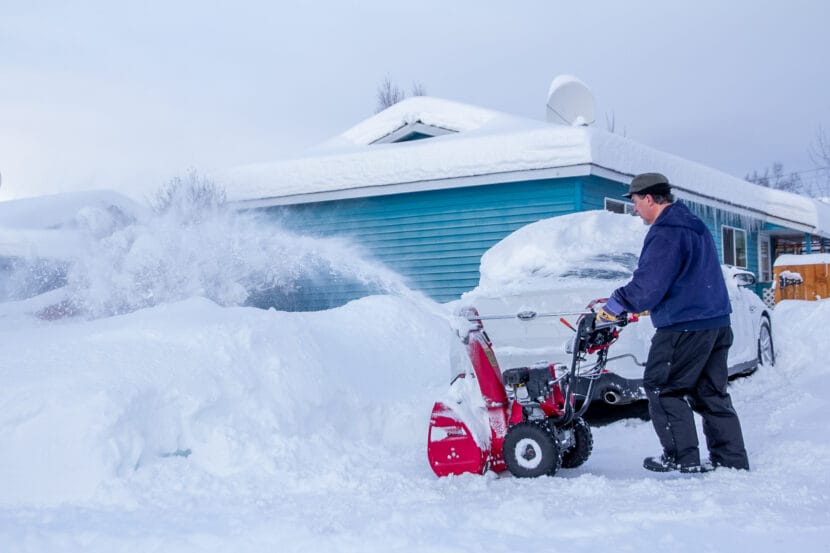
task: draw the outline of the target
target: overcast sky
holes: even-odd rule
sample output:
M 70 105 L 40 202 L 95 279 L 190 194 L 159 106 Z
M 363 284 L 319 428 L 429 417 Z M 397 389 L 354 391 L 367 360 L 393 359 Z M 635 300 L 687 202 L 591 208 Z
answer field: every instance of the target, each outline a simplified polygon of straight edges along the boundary
M 28 1 L 0 0 L 0 200 L 71 190 L 113 188 L 142 199 L 173 177 L 194 169 L 204 173 L 240 164 L 291 157 L 374 114 L 376 88 L 387 75 L 407 92 L 415 81 L 430 95 L 544 120 L 547 89 L 554 76 L 565 73 L 579 76 L 594 92 L 599 127 L 613 114 L 617 131 L 645 144 L 741 176 L 780 160 L 787 172 L 815 169 L 807 152 L 821 124 L 830 131 L 830 5 L 825 0 L 751 1 L 573 1 L 395 0 L 287 2 L 240 0 L 230 2 L 155 0 Z

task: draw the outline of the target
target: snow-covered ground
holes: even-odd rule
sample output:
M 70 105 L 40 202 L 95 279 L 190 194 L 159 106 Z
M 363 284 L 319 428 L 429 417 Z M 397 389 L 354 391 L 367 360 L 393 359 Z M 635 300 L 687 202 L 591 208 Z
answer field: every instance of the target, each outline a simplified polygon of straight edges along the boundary
M 830 430 L 826 420 L 826 390 L 830 368 L 820 352 L 827 346 L 830 302 L 785 302 L 776 307 L 774 328 L 779 364 L 732 383 L 731 393 L 742 420 L 753 471 L 721 471 L 699 476 L 659 475 L 641 469 L 642 457 L 659 452 L 650 422 L 628 419 L 594 429 L 595 452 L 584 466 L 532 481 L 494 475 L 435 478 L 426 461 L 426 434 L 432 402 L 446 393 L 450 371 L 450 306 L 438 305 L 395 284 L 395 293 L 368 297 L 329 311 L 302 313 L 258 310 L 203 296 L 214 278 L 143 303 L 132 301 L 138 262 L 150 258 L 158 271 L 173 270 L 160 262 L 183 254 L 146 221 L 108 236 L 111 278 L 68 280 L 85 300 L 81 315 L 48 321 L 34 315 L 52 300 L 49 296 L 0 304 L 0 551 L 195 551 L 449 551 L 818 551 L 828 549 L 830 494 Z M 109 313 L 91 298 L 111 298 L 106 285 L 119 285 L 118 314 Z M 215 263 L 204 263 L 198 270 L 231 280 L 239 273 L 220 271 Z M 134 262 L 129 272 L 117 261 L 117 251 Z M 82 282 L 96 284 L 82 295 Z

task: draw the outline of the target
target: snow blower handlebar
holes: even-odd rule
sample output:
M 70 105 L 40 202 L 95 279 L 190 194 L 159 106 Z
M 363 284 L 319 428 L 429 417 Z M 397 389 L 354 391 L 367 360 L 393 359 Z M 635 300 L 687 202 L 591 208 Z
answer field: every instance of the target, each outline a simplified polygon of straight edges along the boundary
M 593 313 L 593 311 L 577 311 L 563 312 L 541 313 L 530 310 L 525 310 L 515 314 L 505 315 L 468 315 L 467 319 L 472 322 L 476 321 L 491 320 L 495 320 L 518 319 L 525 322 L 535 320 L 536 318 L 551 317 L 560 317 L 576 315 L 588 315 Z
M 591 302 L 588 306 L 590 313 L 579 317 L 575 330 L 566 320 L 560 319 L 567 326 L 577 332 L 573 343 L 571 369 L 568 375 L 566 386 L 566 398 L 576 387 L 580 362 L 584 360 L 586 354 L 596 354 L 597 358 L 594 366 L 601 371 L 608 359 L 608 349 L 619 337 L 619 329 L 630 323 L 640 320 L 638 314 L 621 313 L 617 319 L 612 321 L 602 321 L 595 316 L 594 306 L 600 303 L 605 303 L 608 299 L 599 299 Z M 580 417 L 584 414 L 591 402 L 593 380 L 590 380 L 588 391 L 581 406 L 577 411 L 571 403 L 566 404 L 564 418 L 567 421 Z
M 524 322 L 528 322 L 538 318 L 553 317 L 560 317 L 560 321 L 573 330 L 577 330 L 564 319 L 565 316 L 572 316 L 595 315 L 596 313 L 593 307 L 598 303 L 604 303 L 608 299 L 599 299 L 591 302 L 588 307 L 588 310 L 541 313 L 531 310 L 524 310 L 514 314 L 504 315 L 480 315 L 476 312 L 473 313 L 467 312 L 463 314 L 468 321 L 473 322 L 477 322 L 487 320 L 500 320 L 517 319 Z M 616 320 L 602 323 L 597 325 L 598 328 L 614 326 L 623 326 L 630 322 L 636 322 L 639 317 L 637 314 L 630 314 L 623 312 Z

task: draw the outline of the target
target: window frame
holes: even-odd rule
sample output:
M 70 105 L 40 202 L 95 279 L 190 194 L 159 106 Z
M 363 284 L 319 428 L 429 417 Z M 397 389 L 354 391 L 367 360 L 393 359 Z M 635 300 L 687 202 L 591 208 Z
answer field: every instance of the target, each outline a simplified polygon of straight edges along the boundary
M 722 259 L 724 264 L 746 269 L 748 266 L 748 234 L 746 230 L 741 228 L 725 225 L 721 225 L 721 239 Z M 738 242 L 736 236 L 743 235 L 743 264 L 740 264 Z M 731 256 L 731 261 L 727 256 L 728 249 L 727 238 L 731 234 L 731 250 L 729 253 Z
M 634 205 L 632 202 L 628 202 L 614 198 L 604 197 L 604 209 L 611 212 L 615 213 L 619 213 L 631 215 L 634 215 Z M 614 209 L 609 209 L 609 204 L 617 204 L 622 207 L 623 211 L 618 211 Z
M 758 251 L 758 278 L 759 282 L 770 282 L 773 280 L 772 259 L 772 242 L 769 234 L 765 232 L 759 232 L 757 241 Z M 764 252 L 764 246 L 766 246 L 766 252 Z

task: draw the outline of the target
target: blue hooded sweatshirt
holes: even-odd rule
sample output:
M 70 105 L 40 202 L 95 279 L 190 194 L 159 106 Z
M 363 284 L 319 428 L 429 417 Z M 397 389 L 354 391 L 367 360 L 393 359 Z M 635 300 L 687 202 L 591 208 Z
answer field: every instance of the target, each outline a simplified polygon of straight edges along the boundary
M 629 283 L 613 292 L 611 297 L 622 305 L 627 311 L 636 313 L 650 310 L 653 324 L 657 329 L 676 330 L 699 330 L 724 327 L 730 325 L 731 306 L 712 235 L 704 223 L 683 204 L 676 202 L 664 209 L 650 228 L 645 238 L 638 265 Z

